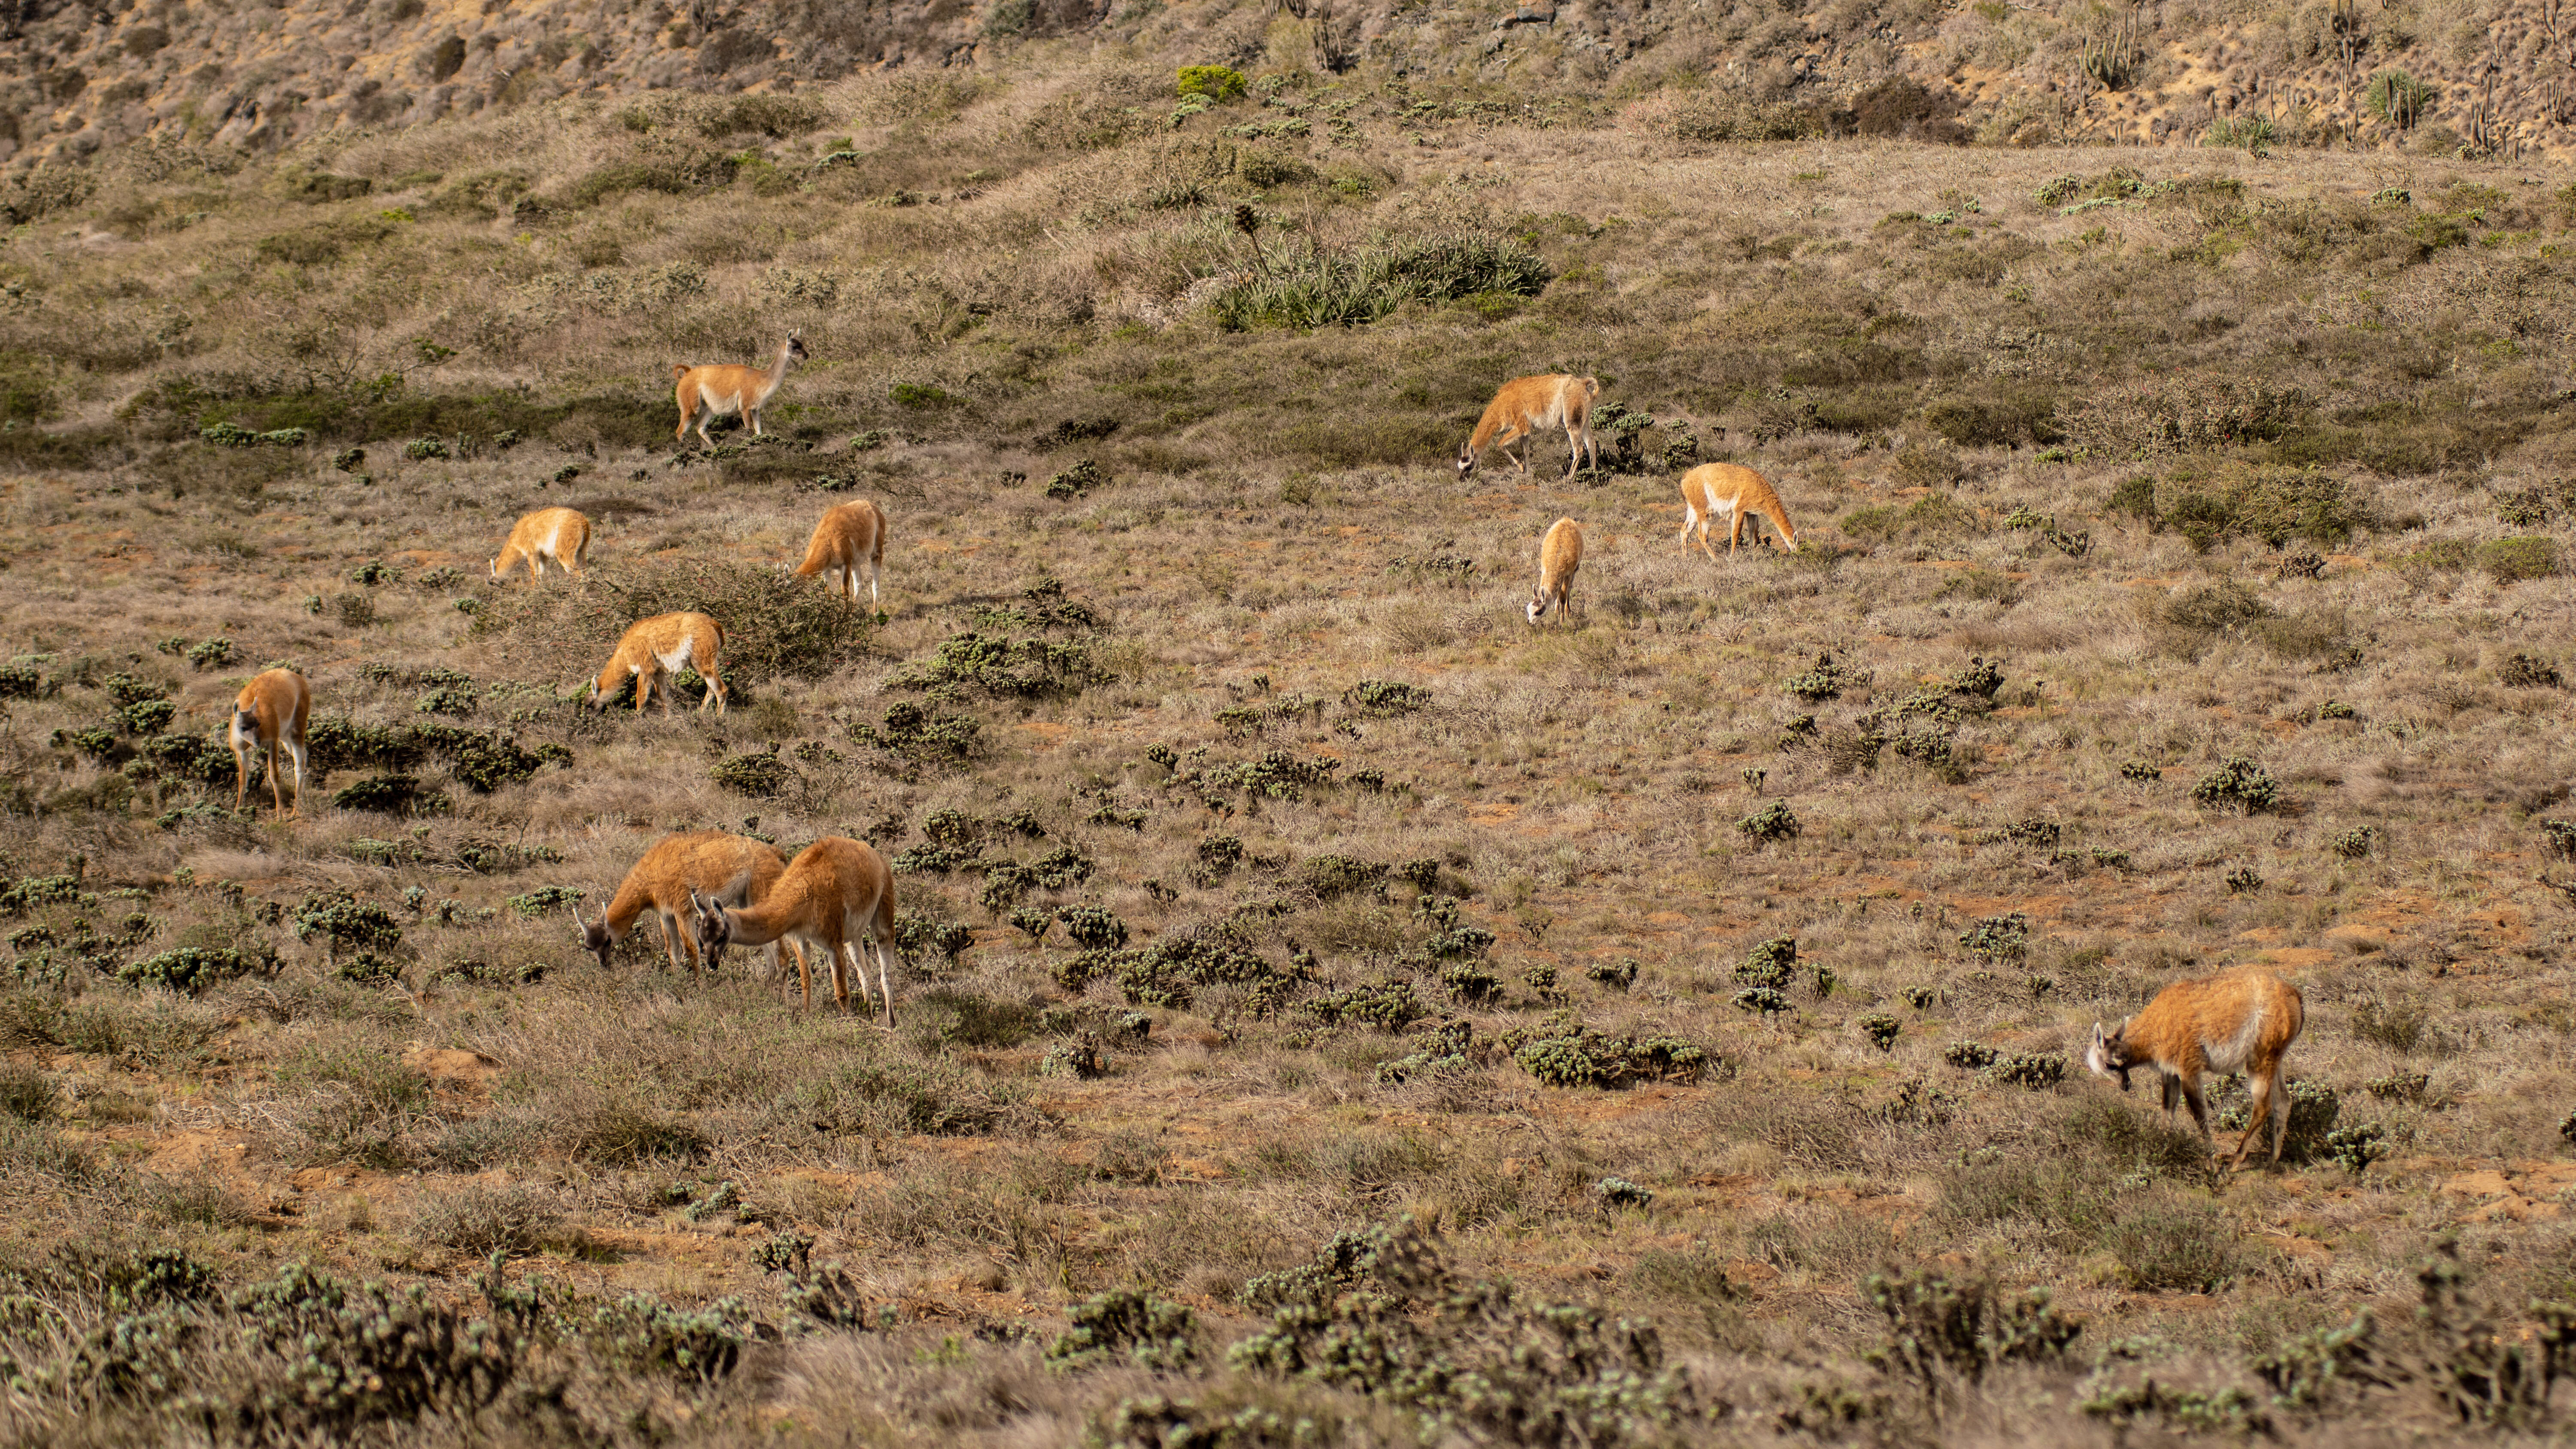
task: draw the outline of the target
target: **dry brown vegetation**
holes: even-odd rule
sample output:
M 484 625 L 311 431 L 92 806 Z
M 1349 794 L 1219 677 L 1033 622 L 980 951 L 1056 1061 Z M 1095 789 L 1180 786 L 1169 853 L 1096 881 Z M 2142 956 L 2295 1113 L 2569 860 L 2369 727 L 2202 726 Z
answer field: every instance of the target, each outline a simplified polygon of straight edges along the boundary
M 1888 141 L 1684 142 L 1651 114 L 1595 129 L 1282 64 L 1211 108 L 1182 102 L 1170 68 L 1113 51 L 823 88 L 773 137 L 682 94 L 554 102 L 244 155 L 164 141 L 102 153 L 90 194 L 11 232 L 0 257 L 2 578 L 0 1126 L 2 1422 L 12 1441 L 1195 1443 L 2115 1442 L 2203 1432 L 2366 1443 L 2424 1433 L 2546 1434 L 2570 1319 L 2567 801 L 2569 192 L 2508 166 L 2305 153 L 1965 150 Z M 599 970 L 571 923 L 665 830 L 869 839 L 902 873 L 901 1030 L 799 1009 L 739 953 L 703 985 L 670 971 L 649 928 Z M 2259 961 L 2306 992 L 2290 1165 L 2236 1176 L 2073 1062 L 2087 1033 L 2181 976 Z M 1598 374 L 1605 467 L 1570 482 L 1456 484 L 1448 461 L 1500 377 Z M 628 621 L 682 608 L 726 624 L 729 714 L 584 714 L 578 695 Z M 243 678 L 282 662 L 316 683 L 311 792 L 294 822 L 231 813 L 222 719 Z M 669 363 L 759 360 L 793 326 L 813 353 L 769 408 L 772 441 L 673 454 Z M 1676 473 L 1724 457 L 1774 481 L 1804 545 L 1713 564 L 1677 545 Z M 860 495 L 889 515 L 884 615 L 782 575 L 823 507 Z M 598 525 L 584 582 L 484 579 L 513 518 L 561 502 Z M 1562 630 L 1521 623 L 1539 529 L 1562 514 L 1586 529 L 1581 614 Z

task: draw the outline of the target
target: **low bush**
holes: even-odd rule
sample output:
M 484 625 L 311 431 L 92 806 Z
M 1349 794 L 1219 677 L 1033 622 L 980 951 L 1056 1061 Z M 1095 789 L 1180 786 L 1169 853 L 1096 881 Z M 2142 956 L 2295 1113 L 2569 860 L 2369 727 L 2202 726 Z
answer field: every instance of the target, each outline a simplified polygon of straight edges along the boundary
M 1339 248 L 1304 237 L 1269 246 L 1255 240 L 1263 255 L 1261 267 L 1216 295 L 1210 306 L 1219 324 L 1232 331 L 1266 326 L 1304 328 L 1360 325 L 1379 320 L 1408 303 L 1438 303 L 1483 294 L 1537 296 L 1553 275 L 1543 259 L 1516 241 L 1455 232 L 1416 237 L 1385 237 L 1356 248 Z

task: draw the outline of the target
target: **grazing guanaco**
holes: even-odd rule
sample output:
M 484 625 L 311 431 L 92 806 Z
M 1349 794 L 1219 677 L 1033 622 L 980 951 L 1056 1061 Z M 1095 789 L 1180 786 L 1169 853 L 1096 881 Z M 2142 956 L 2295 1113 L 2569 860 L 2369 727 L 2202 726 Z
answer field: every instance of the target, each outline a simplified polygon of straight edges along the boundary
M 886 529 L 884 514 L 871 500 L 859 500 L 826 509 L 813 531 L 805 558 L 793 571 L 800 578 L 823 573 L 835 591 L 856 602 L 860 566 L 866 567 L 871 602 L 877 601 Z
M 2283 1088 L 2283 1059 L 2303 1027 L 2303 1001 L 2298 990 L 2261 968 L 2245 968 L 2208 978 L 2176 982 L 2163 989 L 2147 1007 L 2107 1034 L 2097 1020 L 2086 1056 L 2087 1068 L 2129 1090 L 2131 1071 L 2150 1068 L 2161 1076 L 2163 1110 L 2171 1117 L 2179 1095 L 2207 1141 L 2211 1134 L 2200 1080 L 2204 1073 L 2247 1073 L 2253 1111 L 2229 1167 L 2238 1166 L 2268 1119 L 2273 1128 L 2272 1161 L 2277 1165 L 2285 1138 L 2289 1108 Z
M 792 364 L 809 356 L 797 333 L 790 332 L 767 370 L 731 364 L 673 365 L 672 372 L 680 418 L 674 441 L 685 441 L 694 424 L 701 445 L 711 444 L 706 429 L 717 417 L 739 413 L 754 436 L 762 436 L 761 413 L 784 380 Z
M 590 519 L 569 507 L 551 507 L 526 514 L 516 522 L 500 554 L 490 562 L 491 578 L 497 582 L 524 561 L 534 582 L 542 583 L 543 565 L 549 563 L 579 579 L 591 533 Z
M 585 945 L 607 969 L 612 951 L 648 909 L 655 915 L 672 968 L 680 967 L 684 950 L 694 979 L 702 974 L 703 964 L 694 929 L 682 926 L 681 917 L 697 893 L 725 905 L 758 904 L 785 870 L 786 862 L 773 845 L 714 829 L 668 835 L 648 849 L 628 873 L 600 917 L 584 923 L 576 900 L 570 908 Z M 779 969 L 777 944 L 772 942 L 767 951 L 769 974 L 775 980 Z
M 675 612 L 640 620 L 625 632 L 611 658 L 593 682 L 586 703 L 604 710 L 622 683 L 630 677 L 635 681 L 635 712 L 640 716 L 659 682 L 666 715 L 672 710 L 671 684 L 663 673 L 692 667 L 706 682 L 708 691 L 699 712 L 713 705 L 721 716 L 727 709 L 727 693 L 720 674 L 723 630 L 712 618 L 696 612 Z
M 713 965 L 730 944 L 760 945 L 786 938 L 823 956 L 831 965 L 836 1006 L 846 1012 L 849 1002 L 848 974 L 856 974 L 863 1004 L 867 993 L 862 942 L 875 952 L 884 1027 L 895 1025 L 885 945 L 895 937 L 895 910 L 892 875 L 882 856 L 864 843 L 840 837 L 825 837 L 798 853 L 761 903 L 733 909 L 691 897 L 698 910 L 698 943 L 702 956 Z M 799 955 L 799 976 L 805 1005 L 811 1006 L 811 977 L 806 956 Z
M 1713 561 L 1716 557 L 1708 536 L 1715 521 L 1730 522 L 1730 559 L 1734 554 L 1753 515 L 1768 519 L 1781 545 L 1793 553 L 1799 549 L 1796 533 L 1777 494 L 1768 481 L 1750 469 L 1731 463 L 1708 463 L 1690 469 L 1681 479 L 1680 492 L 1686 515 L 1679 540 L 1687 550 L 1694 526 L 1700 531 L 1699 546 Z M 1755 527 L 1756 542 L 1761 538 L 1759 527 Z
M 1590 429 L 1591 406 L 1600 386 L 1596 378 L 1562 375 L 1542 375 L 1517 378 L 1505 383 L 1492 399 L 1456 461 L 1460 481 L 1471 476 L 1487 446 L 1499 446 L 1525 477 L 1536 433 L 1560 427 L 1566 430 L 1572 452 L 1566 477 L 1571 477 L 1588 456 L 1597 468 L 1597 450 Z M 1530 439 L 1519 456 L 1512 455 L 1510 443 Z
M 1539 583 L 1527 607 L 1527 619 L 1535 627 L 1552 606 L 1557 612 L 1561 622 L 1567 619 L 1575 576 L 1580 566 L 1584 540 L 1579 526 L 1570 518 L 1560 518 L 1546 531 L 1540 549 Z
M 239 693 L 229 732 L 230 745 L 237 762 L 236 811 L 244 808 L 248 768 L 252 754 L 263 752 L 277 812 L 283 818 L 288 812 L 283 800 L 279 755 L 281 749 L 293 760 L 299 813 L 304 787 L 306 733 L 312 699 L 311 686 L 299 672 L 279 667 L 256 676 Z

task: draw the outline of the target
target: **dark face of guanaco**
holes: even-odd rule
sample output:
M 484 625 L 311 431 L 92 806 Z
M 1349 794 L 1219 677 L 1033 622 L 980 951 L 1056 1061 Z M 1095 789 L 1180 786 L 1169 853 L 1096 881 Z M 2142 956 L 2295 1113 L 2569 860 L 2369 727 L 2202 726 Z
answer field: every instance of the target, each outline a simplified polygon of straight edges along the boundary
M 713 971 L 720 965 L 723 952 L 730 943 L 731 924 L 724 908 L 716 902 L 703 901 L 693 889 L 690 899 L 697 914 L 697 933 L 700 953 L 707 970 Z
M 793 361 L 802 361 L 807 359 L 809 355 L 799 336 L 791 334 L 787 348 L 787 356 Z
M 1477 456 L 1472 448 L 1463 448 L 1455 462 L 1460 481 L 1466 480 L 1473 472 L 1477 465 Z

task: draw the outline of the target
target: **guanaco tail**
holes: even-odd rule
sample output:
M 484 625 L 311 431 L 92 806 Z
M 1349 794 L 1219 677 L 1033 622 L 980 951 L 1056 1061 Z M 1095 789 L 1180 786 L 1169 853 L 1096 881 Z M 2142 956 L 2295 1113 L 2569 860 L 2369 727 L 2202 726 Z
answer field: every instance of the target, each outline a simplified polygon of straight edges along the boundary
M 863 1004 L 867 993 L 862 943 L 876 955 L 883 1026 L 895 1025 L 885 945 L 894 938 L 896 916 L 892 876 L 886 862 L 869 846 L 845 837 L 824 837 L 797 854 L 761 903 L 733 909 L 691 896 L 698 910 L 699 951 L 712 966 L 730 944 L 760 945 L 786 938 L 821 955 L 831 966 L 836 1006 L 848 1010 L 850 974 L 856 975 Z M 811 978 L 805 956 L 799 955 L 799 978 L 805 1004 L 811 1006 Z
M 1530 452 L 1535 446 L 1535 434 L 1560 427 L 1566 431 L 1572 452 L 1566 477 L 1571 477 L 1588 456 L 1597 468 L 1597 448 L 1591 435 L 1591 406 L 1601 387 L 1596 378 L 1562 375 L 1542 375 L 1517 378 L 1505 383 L 1492 399 L 1455 462 L 1461 481 L 1473 474 L 1485 449 L 1498 445 L 1523 476 L 1527 475 Z M 1527 439 L 1521 455 L 1512 455 L 1510 443 Z
M 2284 1098 L 2284 1057 L 2303 1027 L 2303 1001 L 2298 990 L 2260 968 L 2247 968 L 2207 978 L 2181 981 L 2167 986 L 2144 1009 L 2107 1034 L 2097 1020 L 2086 1055 L 2088 1069 L 2129 1089 L 2132 1070 L 2154 1070 L 2162 1079 L 2162 1108 L 2171 1117 L 2179 1096 L 2207 1141 L 2211 1133 L 2201 1083 L 2202 1075 L 2246 1072 L 2252 1097 L 2252 1115 L 2228 1167 L 2238 1166 L 2268 1120 L 2273 1129 L 2271 1159 L 2277 1165 L 2286 1133 L 2289 1105 Z
M 549 563 L 579 579 L 591 534 L 590 519 L 569 507 L 552 507 L 529 513 L 518 520 L 499 554 L 490 563 L 491 578 L 497 583 L 524 562 L 534 582 L 542 583 L 543 565 Z
M 681 918 L 696 894 L 727 906 L 761 903 L 785 869 L 785 859 L 768 843 L 715 830 L 669 834 L 649 848 L 628 873 L 601 916 L 585 923 L 576 900 L 570 908 L 585 945 L 607 969 L 613 950 L 648 910 L 655 915 L 672 968 L 679 969 L 684 950 L 693 978 L 702 975 L 703 962 L 693 926 L 684 927 Z M 777 943 L 767 947 L 768 973 L 773 981 L 780 971 Z
M 299 812 L 303 794 L 306 757 L 306 733 L 312 699 L 311 686 L 300 673 L 280 667 L 257 675 L 239 693 L 229 732 L 230 745 L 237 762 L 236 811 L 244 807 L 249 763 L 253 755 L 263 753 L 277 811 L 281 818 L 288 813 L 283 799 L 279 754 L 281 750 L 293 761 Z
M 1681 479 L 1680 489 L 1685 515 L 1680 540 L 1687 550 L 1694 527 L 1699 531 L 1699 546 L 1713 561 L 1716 556 L 1709 539 L 1710 527 L 1719 521 L 1730 525 L 1729 558 L 1733 556 L 1754 515 L 1769 520 L 1780 545 L 1794 553 L 1799 547 L 1795 530 L 1775 489 L 1755 471 L 1732 463 L 1708 463 L 1691 468 Z M 1757 543 L 1761 537 L 1758 526 L 1754 529 Z
M 806 555 L 793 572 L 801 578 L 823 573 L 835 591 L 856 602 L 860 567 L 866 568 L 871 603 L 877 602 L 886 530 L 885 516 L 873 501 L 859 500 L 835 506 L 825 511 L 813 530 Z
M 722 627 L 707 615 L 691 612 L 675 612 L 644 619 L 627 629 L 612 656 L 591 685 L 586 703 L 604 710 L 627 678 L 635 680 L 635 711 L 640 717 L 658 682 L 667 716 L 672 710 L 671 683 L 664 672 L 692 668 L 706 681 L 708 691 L 699 712 L 712 705 L 721 716 L 727 710 L 727 692 L 721 676 Z
M 706 429 L 717 417 L 739 413 L 754 436 L 762 436 L 761 414 L 766 404 L 784 380 L 792 364 L 809 356 L 798 334 L 791 332 L 778 350 L 771 366 L 765 371 L 742 365 L 672 365 L 680 421 L 674 439 L 685 442 L 694 424 L 701 446 L 710 444 Z
M 1583 537 L 1579 526 L 1570 518 L 1560 518 L 1546 531 L 1541 544 L 1538 586 L 1527 607 L 1527 619 L 1535 627 L 1551 608 L 1555 608 L 1561 622 L 1565 621 L 1571 606 L 1571 594 L 1583 552 Z

